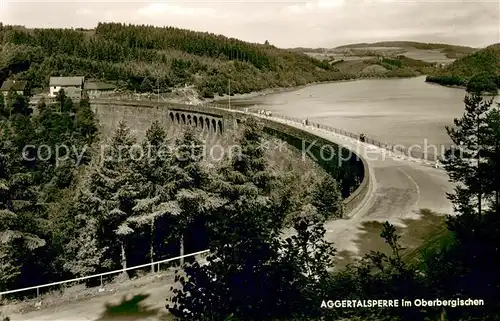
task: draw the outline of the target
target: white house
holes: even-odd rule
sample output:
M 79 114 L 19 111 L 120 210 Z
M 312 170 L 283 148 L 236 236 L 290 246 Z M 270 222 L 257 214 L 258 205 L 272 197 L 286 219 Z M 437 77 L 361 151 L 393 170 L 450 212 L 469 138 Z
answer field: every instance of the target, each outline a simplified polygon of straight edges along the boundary
M 83 90 L 85 81 L 84 77 L 76 76 L 78 77 L 50 77 L 50 92 L 49 97 L 56 97 L 60 89 L 63 89 L 67 96 L 74 98 L 80 98 Z

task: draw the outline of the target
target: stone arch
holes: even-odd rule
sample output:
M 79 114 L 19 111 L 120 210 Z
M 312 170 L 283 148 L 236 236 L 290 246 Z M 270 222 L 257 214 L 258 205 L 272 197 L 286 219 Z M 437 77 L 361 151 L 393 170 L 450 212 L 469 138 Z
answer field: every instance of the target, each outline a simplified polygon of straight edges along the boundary
M 179 113 L 175 113 L 175 116 L 177 124 L 181 123 L 180 122 L 180 117 Z
M 223 129 L 222 125 L 222 121 L 220 119 L 217 123 L 218 127 L 217 125 L 217 130 L 219 134 L 222 134 Z
M 212 124 L 211 124 L 212 126 L 211 127 L 214 132 L 216 132 L 217 128 L 215 119 L 212 119 Z
M 169 114 L 169 115 L 171 122 L 174 122 L 174 115 L 171 111 Z
M 196 127 L 198 127 L 198 117 L 197 116 L 193 116 L 193 120 L 195 128 Z
M 205 122 L 207 130 L 210 130 L 210 121 L 208 117 L 205 119 Z
M 184 113 L 181 114 L 182 124 L 186 124 L 186 117 Z
M 201 129 L 203 130 L 204 128 L 205 122 L 203 121 L 205 121 L 203 117 L 201 115 L 199 119 Z
M 190 126 L 192 123 L 192 117 L 189 113 L 187 116 L 187 122 Z

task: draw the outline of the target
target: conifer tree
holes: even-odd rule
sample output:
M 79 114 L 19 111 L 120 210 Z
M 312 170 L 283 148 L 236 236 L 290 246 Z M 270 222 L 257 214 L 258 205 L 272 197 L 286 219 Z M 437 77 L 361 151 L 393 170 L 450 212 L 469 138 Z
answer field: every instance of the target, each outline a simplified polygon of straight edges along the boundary
M 173 290 L 176 294 L 168 306 L 169 311 L 182 320 L 222 320 L 233 318 L 239 320 L 273 320 L 297 317 L 304 314 L 295 308 L 306 302 L 309 290 L 304 286 L 307 282 L 304 267 L 309 265 L 309 276 L 318 276 L 316 262 L 325 263 L 323 251 L 319 257 L 308 259 L 309 251 L 302 256 L 298 255 L 304 244 L 322 237 L 321 225 L 316 225 L 317 229 L 311 230 L 308 222 L 297 231 L 302 235 L 294 241 L 290 239 L 287 244 L 282 244 L 280 238 L 285 213 L 277 211 L 279 207 L 272 203 L 270 195 L 272 190 L 273 182 L 263 182 L 264 177 L 273 178 L 267 167 L 263 152 L 259 148 L 262 137 L 257 132 L 258 126 L 251 122 L 244 132 L 240 141 L 241 153 L 228 161 L 221 169 L 213 184 L 213 188 L 225 201 L 212 211 L 210 222 L 211 242 L 207 265 L 201 266 L 197 263 L 184 268 L 188 278 L 179 279 L 183 287 L 181 290 Z M 292 250 L 300 245 L 300 249 Z
M 175 182 L 175 199 L 181 210 L 179 217 L 179 232 L 181 251 L 182 256 L 184 253 L 184 234 L 186 230 L 196 222 L 203 221 L 207 213 L 220 206 L 222 200 L 215 194 L 209 190 L 210 178 L 202 164 L 204 153 L 203 142 L 197 138 L 194 130 L 189 127 L 175 143 L 175 151 L 172 160 L 172 166 L 173 178 Z M 182 258 L 180 263 L 183 264 Z
M 1 94 L 0 97 L 0 122 L 3 117 L 8 117 L 8 112 L 6 108 L 5 99 L 3 94 Z
M 122 268 L 127 268 L 127 244 L 128 238 L 134 231 L 129 225 L 127 219 L 133 214 L 132 210 L 136 203 L 137 191 L 135 184 L 138 173 L 134 172 L 133 146 L 136 141 L 135 137 L 130 133 L 130 130 L 124 122 L 120 122 L 114 136 L 111 144 L 112 154 L 112 159 L 104 160 L 101 175 L 101 179 L 110 179 L 112 183 L 111 188 L 107 194 L 111 196 L 106 202 L 108 212 L 105 215 L 106 225 L 114 234 L 118 236 L 120 245 L 120 260 Z
M 140 175 L 138 185 L 139 189 L 137 203 L 133 208 L 134 214 L 127 220 L 133 225 L 143 229 L 149 229 L 150 247 L 149 256 L 152 264 L 155 260 L 155 245 L 157 239 L 164 240 L 169 233 L 172 233 L 173 229 L 169 230 L 167 226 L 157 224 L 157 220 L 165 215 L 177 216 L 182 212 L 174 196 L 175 185 L 171 168 L 171 155 L 168 149 L 166 133 L 158 121 L 155 121 L 146 133 L 146 138 L 142 145 L 143 151 L 147 152 L 143 158 L 137 163 L 137 170 Z M 154 266 L 152 265 L 152 272 L 154 272 Z
M 65 102 L 67 102 L 66 97 L 67 99 L 67 96 L 63 88 L 62 88 L 57 92 L 56 96 L 56 100 L 58 103 L 58 111 L 62 113 L 63 112 L 65 108 L 64 109 Z
M 33 188 L 32 174 L 20 171 L 21 155 L 10 140 L 4 128 L 0 133 L 0 258 L 0 288 L 5 289 L 13 287 L 26 285 L 25 281 L 18 283 L 22 277 L 21 270 L 28 271 L 36 255 L 36 251 L 46 245 L 46 241 L 43 239 L 40 227 L 41 221 L 39 216 L 40 210 L 36 200 L 36 194 Z
M 83 185 L 75 199 L 75 204 L 71 210 L 74 215 L 74 220 L 71 227 L 65 233 L 74 233 L 74 237 L 70 238 L 64 249 L 65 253 L 64 258 L 64 269 L 76 276 L 85 276 L 114 267 L 109 258 L 109 247 L 106 243 L 105 235 L 102 235 L 101 224 L 103 200 L 99 196 L 92 193 L 87 185 L 90 180 Z
M 486 121 L 487 123 L 487 138 L 484 155 L 485 162 L 489 168 L 486 179 L 488 183 L 485 190 L 485 194 L 491 196 L 491 200 L 490 202 L 493 208 L 500 209 L 500 112 L 499 107 L 498 103 L 496 107 L 488 112 Z
M 96 228 L 99 232 L 100 246 L 94 253 L 100 253 L 103 248 L 107 249 L 106 255 L 114 262 L 118 261 L 124 270 L 127 266 L 127 243 L 130 236 L 134 231 L 127 219 L 132 216 L 138 193 L 137 182 L 139 182 L 139 175 L 135 170 L 135 156 L 133 146 L 135 142 L 135 138 L 131 133 L 125 122 L 120 121 L 109 146 L 110 154 L 102 155 L 98 165 L 94 166 L 90 176 L 90 180 L 84 194 L 83 202 L 89 198 L 93 200 L 93 210 L 86 212 L 91 213 L 97 224 Z M 86 204 L 77 206 L 85 209 Z M 84 211 L 78 211 L 79 214 L 84 214 Z M 80 240 L 87 239 L 83 235 Z M 120 255 L 115 255 L 118 251 Z
M 76 112 L 75 119 L 75 127 L 79 134 L 83 136 L 87 140 L 93 141 L 92 140 L 97 132 L 96 122 L 93 111 L 92 111 L 90 103 L 88 97 L 80 100 L 79 105 Z
M 315 186 L 312 193 L 312 204 L 317 210 L 319 215 L 322 216 L 325 220 L 334 217 L 342 217 L 342 196 L 339 189 L 337 182 L 329 174 L 326 177 L 322 179 L 320 183 Z
M 454 127 L 447 127 L 447 132 L 455 146 L 453 149 L 447 150 L 443 162 L 451 180 L 458 183 L 455 189 L 455 195 L 448 195 L 455 205 L 455 209 L 461 213 L 477 213 L 481 215 L 484 205 L 489 165 L 483 160 L 488 142 L 488 127 L 486 117 L 488 111 L 492 104 L 492 100 L 485 102 L 480 94 L 474 94 L 465 97 L 464 101 L 465 105 L 465 112 L 463 116 L 454 120 Z M 468 197 L 473 195 L 474 198 Z

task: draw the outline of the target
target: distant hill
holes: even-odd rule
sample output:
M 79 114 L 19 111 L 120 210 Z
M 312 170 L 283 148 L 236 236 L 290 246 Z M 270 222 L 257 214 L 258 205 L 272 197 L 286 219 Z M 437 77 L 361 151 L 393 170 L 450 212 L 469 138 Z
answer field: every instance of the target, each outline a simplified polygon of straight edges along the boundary
M 484 82 L 484 79 L 491 79 L 488 81 L 495 83 L 497 87 L 500 87 L 500 43 L 498 43 L 487 47 L 457 60 L 448 66 L 435 72 L 427 77 L 427 81 L 444 85 L 457 86 L 467 86 L 470 80 L 474 77 L 480 77 Z
M 308 52 L 321 53 L 329 51 L 331 49 L 323 48 L 311 48 L 299 47 L 296 47 L 292 48 L 286 49 L 292 52 L 303 53 Z
M 439 50 L 443 53 L 449 58 L 456 58 L 468 54 L 472 53 L 478 50 L 477 48 L 456 45 L 436 43 L 425 43 L 409 41 L 383 41 L 385 42 L 366 43 L 362 43 L 350 44 L 336 47 L 335 49 L 354 49 L 376 47 L 391 47 L 408 48 L 412 48 L 424 50 Z
M 381 41 L 383 42 L 365 43 L 357 43 L 339 46 L 335 48 L 351 48 L 374 47 L 400 47 L 404 48 L 411 47 L 419 49 L 440 49 L 450 47 L 460 48 L 464 50 L 477 50 L 471 47 L 465 46 L 455 45 L 440 43 L 427 43 L 411 41 Z
M 345 64 L 339 59 L 334 62 L 332 57 L 313 57 L 302 52 L 309 50 L 321 52 L 321 48 L 311 49 L 305 48 L 281 49 L 267 43 L 251 43 L 207 32 L 199 32 L 171 27 L 160 27 L 114 23 L 99 23 L 95 29 L 31 29 L 0 24 L 0 82 L 8 78 L 27 80 L 33 89 L 46 88 L 50 76 L 83 76 L 116 85 L 119 89 L 144 93 L 177 91 L 186 86 L 193 86 L 201 96 L 208 98 L 229 93 L 229 81 L 232 94 L 242 94 L 277 87 L 293 87 L 315 82 L 342 80 L 364 77 L 400 77 L 421 75 L 429 66 L 412 60 L 397 58 Z

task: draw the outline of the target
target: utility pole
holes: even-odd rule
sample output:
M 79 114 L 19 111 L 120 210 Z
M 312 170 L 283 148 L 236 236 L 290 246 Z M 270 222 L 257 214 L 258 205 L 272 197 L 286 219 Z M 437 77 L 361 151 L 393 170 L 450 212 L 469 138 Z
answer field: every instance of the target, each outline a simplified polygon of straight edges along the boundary
M 158 105 L 160 101 L 159 96 L 159 79 L 157 75 L 157 99 Z
M 231 108 L 231 79 L 229 78 L 228 86 L 229 96 L 228 102 L 229 108 L 230 110 Z

